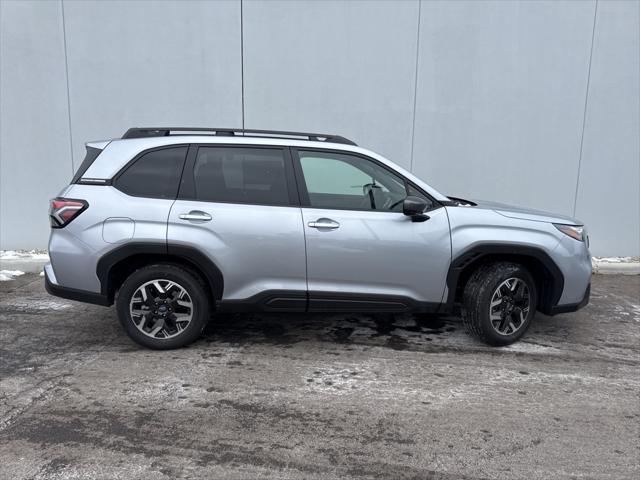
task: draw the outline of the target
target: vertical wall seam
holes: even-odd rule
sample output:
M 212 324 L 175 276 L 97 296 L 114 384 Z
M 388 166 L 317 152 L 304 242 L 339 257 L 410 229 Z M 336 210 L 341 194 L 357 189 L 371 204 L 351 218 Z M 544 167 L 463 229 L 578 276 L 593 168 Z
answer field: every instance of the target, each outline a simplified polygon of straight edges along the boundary
M 410 168 L 409 171 L 413 172 L 413 162 L 414 154 L 415 134 L 416 113 L 417 99 L 418 77 L 419 50 L 420 44 L 421 5 L 423 0 L 418 0 L 418 22 L 417 27 L 416 50 L 415 66 L 414 87 L 413 110 L 412 124 L 411 143 Z
M 573 215 L 574 217 L 576 215 L 577 203 L 581 173 L 581 166 L 583 154 L 583 149 L 586 123 L 590 85 L 590 78 L 594 45 L 596 22 L 597 16 L 598 0 L 595 0 L 594 15 L 593 20 L 590 53 L 588 65 L 587 79 L 583 115 L 582 130 L 581 134 L 579 156 L 576 183 L 574 196 Z
M 244 81 L 244 41 L 243 18 L 243 0 L 240 0 L 240 30 L 241 38 L 240 36 L 241 50 L 241 105 L 242 125 L 242 129 L 246 128 L 245 127 L 245 104 Z
M 72 127 L 71 116 L 70 97 L 69 78 L 69 74 L 67 52 L 66 25 L 65 17 L 64 0 L 60 0 L 62 20 L 63 40 L 64 49 L 65 69 L 66 85 L 68 110 L 67 108 L 68 116 L 69 140 L 70 147 L 71 167 L 71 175 L 73 176 L 75 172 L 73 153 L 73 146 Z

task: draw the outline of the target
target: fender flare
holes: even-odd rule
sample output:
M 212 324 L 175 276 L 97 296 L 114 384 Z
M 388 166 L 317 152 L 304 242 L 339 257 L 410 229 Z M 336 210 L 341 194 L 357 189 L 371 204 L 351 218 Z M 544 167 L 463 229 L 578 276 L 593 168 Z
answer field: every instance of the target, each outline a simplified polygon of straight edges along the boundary
M 451 262 L 446 280 L 448 292 L 446 303 L 448 307 L 453 306 L 460 277 L 466 268 L 489 256 L 509 256 L 528 257 L 540 262 L 552 279 L 552 288 L 545 288 L 544 295 L 539 300 L 540 310 L 544 313 L 551 312 L 551 308 L 559 303 L 564 287 L 564 276 L 559 268 L 549 255 L 540 248 L 530 246 L 494 243 L 481 243 L 461 252 Z
M 176 257 L 184 261 L 204 276 L 210 287 L 213 297 L 216 301 L 222 298 L 224 287 L 224 279 L 221 271 L 206 255 L 196 248 L 182 245 L 161 243 L 130 242 L 122 245 L 110 251 L 101 257 L 97 263 L 96 273 L 101 285 L 101 294 L 109 297 L 111 289 L 109 283 L 110 273 L 113 267 L 128 258 L 139 255 L 154 255 L 159 257 L 167 256 L 169 260 Z

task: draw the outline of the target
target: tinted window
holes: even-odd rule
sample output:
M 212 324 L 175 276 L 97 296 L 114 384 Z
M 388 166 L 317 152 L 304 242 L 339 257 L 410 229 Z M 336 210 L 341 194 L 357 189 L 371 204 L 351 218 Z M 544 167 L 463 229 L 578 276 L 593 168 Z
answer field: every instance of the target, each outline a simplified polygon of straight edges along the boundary
M 268 205 L 290 205 L 286 180 L 284 154 L 281 149 L 222 147 L 199 147 L 194 167 L 194 177 L 195 195 L 198 200 L 214 202 L 261 204 Z
M 90 147 L 86 147 L 86 154 L 84 159 L 79 168 L 73 177 L 70 183 L 77 183 L 78 181 L 84 174 L 99 155 L 102 151 L 101 149 Z
M 346 154 L 323 152 L 300 151 L 299 156 L 310 201 L 312 207 L 335 209 L 402 211 L 402 201 L 406 196 L 405 182 L 402 178 L 372 161 L 356 156 Z
M 187 146 L 181 146 L 150 151 L 139 158 L 119 176 L 116 182 L 116 187 L 128 195 L 156 198 L 176 198 L 179 183 L 187 150 Z

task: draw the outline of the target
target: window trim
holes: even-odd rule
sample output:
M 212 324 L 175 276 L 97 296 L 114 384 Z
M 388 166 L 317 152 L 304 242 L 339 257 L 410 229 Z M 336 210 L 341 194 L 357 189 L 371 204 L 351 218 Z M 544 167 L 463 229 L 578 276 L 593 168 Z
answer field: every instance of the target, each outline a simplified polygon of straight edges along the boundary
M 216 203 L 225 204 L 246 205 L 280 207 L 288 208 L 293 207 L 300 208 L 300 195 L 295 178 L 292 156 L 289 147 L 276 145 L 246 145 L 234 143 L 193 143 L 190 146 L 187 156 L 178 192 L 177 199 L 182 200 L 214 204 Z M 281 151 L 283 155 L 285 175 L 285 180 L 289 202 L 288 204 L 277 204 L 267 203 L 245 202 L 213 201 L 196 198 L 194 171 L 195 163 L 197 159 L 198 152 L 200 148 L 225 148 L 248 149 L 258 149 L 263 150 L 268 149 Z
M 81 183 L 82 178 L 86 172 L 95 161 L 102 153 L 104 149 L 93 147 L 87 145 L 85 148 L 86 151 L 85 156 L 81 164 L 78 169 L 74 174 L 71 180 L 70 184 L 77 184 Z M 97 154 L 91 159 L 87 162 L 90 151 L 97 151 Z M 101 182 L 102 185 L 106 182 Z
M 371 162 L 398 177 L 404 182 L 405 192 L 408 196 L 408 187 L 410 186 L 422 194 L 432 202 L 432 207 L 425 211 L 432 211 L 442 207 L 438 201 L 418 186 L 403 175 L 387 165 L 369 156 L 356 152 L 327 148 L 290 147 L 296 179 L 300 196 L 300 206 L 304 208 L 323 210 L 332 210 L 349 211 L 368 212 L 393 213 L 402 214 L 402 212 L 397 212 L 386 210 L 377 210 L 360 208 L 336 207 L 331 208 L 312 206 L 306 184 L 300 158 L 300 151 L 307 152 L 332 153 L 342 155 L 355 156 Z
M 119 191 L 128 196 L 139 198 L 143 198 L 167 200 L 175 200 L 178 194 L 182 177 L 183 176 L 186 163 L 189 154 L 190 144 L 180 143 L 178 144 L 173 144 L 150 148 L 142 151 L 137 154 L 129 161 L 112 177 L 108 183 Z M 178 179 L 178 187 L 175 194 L 170 197 L 165 197 L 145 195 L 135 195 L 124 191 L 118 186 L 118 182 L 121 176 L 139 160 L 144 156 L 149 153 L 156 151 L 168 149 L 180 148 L 181 147 L 186 147 L 187 151 L 182 161 L 182 167 L 180 170 L 180 174 L 181 178 Z
M 433 211 L 444 206 L 439 200 L 435 199 L 432 195 L 428 194 L 425 190 L 421 188 L 413 182 L 405 178 L 405 185 L 407 189 L 407 195 L 409 195 L 408 187 L 410 186 L 426 197 L 426 198 L 432 202 L 432 207 L 424 211 L 427 212 Z

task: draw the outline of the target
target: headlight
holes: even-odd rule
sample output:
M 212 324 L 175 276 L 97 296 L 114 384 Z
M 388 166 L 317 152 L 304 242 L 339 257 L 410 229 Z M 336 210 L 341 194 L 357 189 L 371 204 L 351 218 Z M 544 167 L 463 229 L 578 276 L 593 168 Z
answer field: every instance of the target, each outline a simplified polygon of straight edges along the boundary
M 585 241 L 586 232 L 583 226 L 570 225 L 558 224 L 553 224 L 556 228 L 565 234 L 579 241 Z

